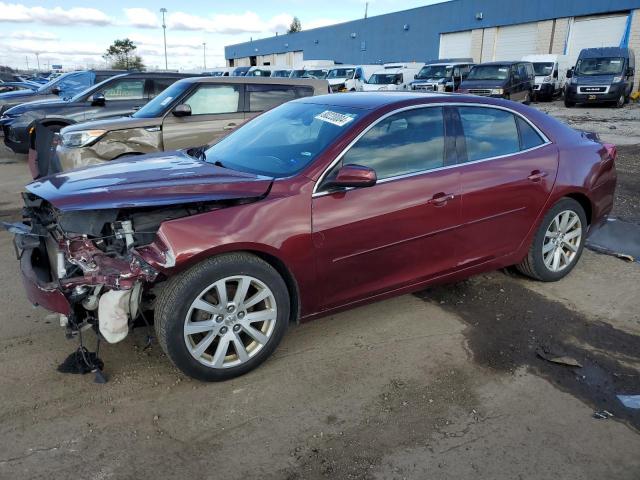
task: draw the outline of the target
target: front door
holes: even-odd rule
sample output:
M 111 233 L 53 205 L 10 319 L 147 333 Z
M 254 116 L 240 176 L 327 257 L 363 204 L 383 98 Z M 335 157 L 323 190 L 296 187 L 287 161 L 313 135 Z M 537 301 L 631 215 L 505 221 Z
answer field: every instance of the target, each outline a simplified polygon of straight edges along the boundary
M 335 191 L 323 186 L 323 180 L 312 200 L 312 226 L 319 278 L 318 286 L 324 300 L 323 309 L 344 305 L 360 299 L 424 280 L 452 269 L 456 262 L 457 254 L 456 228 L 460 219 L 459 172 L 458 168 L 445 168 L 455 162 L 454 152 L 445 136 L 443 109 L 439 107 L 425 107 L 396 113 L 377 123 L 350 148 L 327 176 L 329 180 L 342 165 L 354 164 L 367 166 L 376 170 L 378 181 L 373 187 Z
M 215 84 L 201 83 L 182 103 L 190 106 L 192 115 L 180 117 L 174 116 L 170 111 L 164 118 L 162 128 L 164 150 L 170 150 L 202 146 L 214 143 L 220 138 L 229 133 L 243 122 L 245 117 L 242 110 L 243 85 Z
M 557 147 L 551 144 L 523 118 L 507 110 L 488 107 L 460 106 L 458 110 L 463 136 L 463 163 L 459 168 L 461 172 L 462 220 L 461 234 L 465 239 L 460 248 L 460 266 L 476 264 L 514 252 L 521 245 L 549 197 L 557 173 L 558 157 Z

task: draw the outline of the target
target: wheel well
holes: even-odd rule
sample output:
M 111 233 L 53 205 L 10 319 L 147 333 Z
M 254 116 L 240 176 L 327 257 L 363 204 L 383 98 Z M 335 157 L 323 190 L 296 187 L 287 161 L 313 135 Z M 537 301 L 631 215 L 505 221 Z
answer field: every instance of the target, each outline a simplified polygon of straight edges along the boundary
M 301 305 L 300 304 L 300 297 L 298 285 L 293 275 L 285 264 L 278 258 L 272 255 L 259 251 L 248 250 L 247 252 L 257 256 L 271 265 L 282 277 L 288 289 L 290 298 L 290 321 L 299 322 Z
M 566 197 L 571 198 L 579 203 L 584 209 L 588 224 L 590 225 L 592 221 L 592 206 L 591 202 L 587 196 L 581 193 L 571 193 L 566 195 Z
M 65 127 L 71 125 L 71 123 L 69 123 L 62 121 L 56 120 L 52 120 L 50 121 L 44 121 L 43 120 L 42 125 L 46 127 L 54 126 L 58 126 Z M 31 148 L 35 148 L 35 122 L 32 126 L 32 128 L 34 128 L 33 132 L 29 136 L 30 144 Z

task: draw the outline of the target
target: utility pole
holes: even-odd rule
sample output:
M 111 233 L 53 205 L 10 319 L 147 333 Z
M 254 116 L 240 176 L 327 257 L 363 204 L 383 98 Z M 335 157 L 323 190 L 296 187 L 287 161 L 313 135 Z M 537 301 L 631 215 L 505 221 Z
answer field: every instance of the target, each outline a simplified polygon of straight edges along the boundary
M 368 13 L 368 2 L 366 2 L 365 5 L 365 10 L 364 19 L 367 19 Z
M 168 70 L 167 54 L 166 35 L 166 31 L 165 14 L 166 14 L 168 10 L 164 7 L 159 10 L 162 14 L 162 23 L 164 42 L 164 46 L 165 66 L 165 70 Z
M 28 56 L 25 56 L 26 64 L 26 69 L 28 72 L 29 68 Z
M 203 70 L 206 71 L 206 42 L 204 42 L 202 43 L 203 47 L 203 63 L 204 67 Z

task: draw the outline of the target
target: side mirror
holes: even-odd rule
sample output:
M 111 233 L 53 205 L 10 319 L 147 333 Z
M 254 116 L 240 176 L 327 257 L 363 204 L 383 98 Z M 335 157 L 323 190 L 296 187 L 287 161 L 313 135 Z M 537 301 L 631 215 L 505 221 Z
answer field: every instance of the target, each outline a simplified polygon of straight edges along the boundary
M 61 93 L 61 89 L 57 86 L 55 86 L 51 89 L 51 93 L 55 95 L 59 95 Z
M 626 71 L 627 76 L 634 76 L 634 72 L 635 73 L 633 68 L 632 67 L 628 67 L 630 68 L 627 68 L 627 73 Z
M 566 74 L 566 78 L 572 78 L 573 76 L 573 69 L 569 69 Z
M 175 107 L 172 112 L 174 116 L 179 117 L 191 116 L 192 115 L 192 111 L 190 105 L 186 104 L 180 104 Z
M 414 81 L 415 80 L 417 76 L 415 73 L 413 76 Z
M 106 100 L 104 94 L 102 93 L 95 93 L 91 98 L 92 107 L 93 106 L 103 106 L 106 104 Z
M 339 169 L 335 178 L 328 184 L 332 187 L 355 188 L 369 187 L 376 184 L 377 180 L 377 176 L 375 170 L 365 166 L 355 165 L 345 165 Z
M 556 79 L 559 77 L 559 73 L 558 70 L 554 70 L 553 74 L 553 78 Z

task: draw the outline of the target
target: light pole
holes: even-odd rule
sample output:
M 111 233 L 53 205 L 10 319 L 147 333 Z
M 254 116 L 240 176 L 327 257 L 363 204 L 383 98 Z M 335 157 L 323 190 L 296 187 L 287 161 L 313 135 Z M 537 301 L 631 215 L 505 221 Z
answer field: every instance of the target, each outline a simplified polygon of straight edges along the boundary
M 202 43 L 203 47 L 203 63 L 204 67 L 203 70 L 206 71 L 206 42 L 204 42 Z
M 163 7 L 163 8 L 159 9 L 162 14 L 162 23 L 164 42 L 164 46 L 165 66 L 165 70 L 168 70 L 167 55 L 166 34 L 166 32 L 165 13 L 167 13 L 167 9 Z
M 35 53 L 37 60 L 37 64 L 38 72 L 40 71 L 39 54 L 38 52 Z

